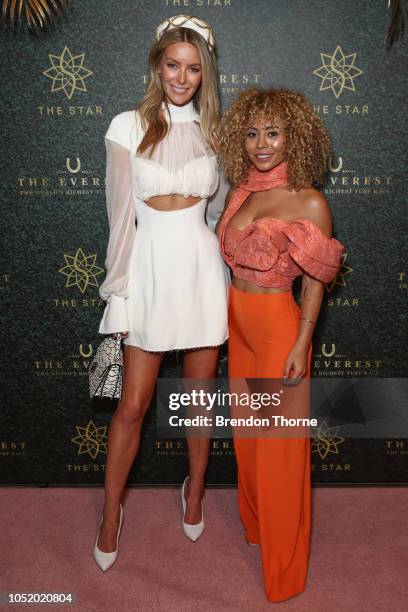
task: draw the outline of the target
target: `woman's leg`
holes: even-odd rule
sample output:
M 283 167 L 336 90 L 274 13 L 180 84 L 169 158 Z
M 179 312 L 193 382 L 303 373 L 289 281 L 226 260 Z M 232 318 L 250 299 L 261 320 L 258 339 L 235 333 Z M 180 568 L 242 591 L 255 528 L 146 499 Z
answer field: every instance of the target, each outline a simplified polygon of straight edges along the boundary
M 139 447 L 141 429 L 144 416 L 150 404 L 163 355 L 159 353 L 150 353 L 132 345 L 123 345 L 124 355 L 124 376 L 122 397 L 118 403 L 109 427 L 108 450 L 105 477 L 105 502 L 103 512 L 103 522 L 100 529 L 98 548 L 104 552 L 113 552 L 116 548 L 116 537 L 119 519 L 119 505 L 128 476 Z
M 189 456 L 189 471 L 190 477 L 187 482 L 185 491 L 186 505 L 186 509 L 184 521 L 189 524 L 196 524 L 200 522 L 201 518 L 201 502 L 204 492 L 204 481 L 208 462 L 209 454 L 210 437 L 198 437 L 186 436 Z M 210 348 L 196 349 L 192 351 L 185 351 L 184 358 L 184 377 L 194 379 L 214 379 L 216 374 L 216 368 L 219 351 L 219 347 L 212 347 Z

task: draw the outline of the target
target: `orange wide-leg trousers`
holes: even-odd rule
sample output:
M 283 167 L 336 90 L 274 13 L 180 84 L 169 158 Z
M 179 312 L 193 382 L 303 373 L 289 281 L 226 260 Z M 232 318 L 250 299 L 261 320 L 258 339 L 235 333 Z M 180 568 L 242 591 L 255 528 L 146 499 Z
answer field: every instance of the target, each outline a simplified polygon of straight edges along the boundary
M 240 516 L 245 529 L 247 541 L 260 545 L 265 590 L 268 600 L 272 602 L 283 601 L 304 591 L 307 574 L 310 543 L 311 497 L 310 437 L 289 438 L 261 437 L 246 438 L 233 436 L 238 469 L 238 496 Z M 252 294 L 241 291 L 231 285 L 229 301 L 229 331 L 228 368 L 229 378 L 282 378 L 286 359 L 297 338 L 300 312 L 291 292 L 276 294 Z M 311 349 L 309 349 L 307 378 L 310 378 L 310 365 Z

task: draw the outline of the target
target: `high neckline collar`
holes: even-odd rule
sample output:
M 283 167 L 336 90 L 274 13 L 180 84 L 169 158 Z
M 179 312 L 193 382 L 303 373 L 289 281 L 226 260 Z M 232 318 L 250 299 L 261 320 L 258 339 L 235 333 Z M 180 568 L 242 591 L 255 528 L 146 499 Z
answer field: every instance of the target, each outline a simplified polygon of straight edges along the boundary
M 188 122 L 198 120 L 199 116 L 195 110 L 193 100 L 182 106 L 173 105 L 168 101 L 167 106 L 171 121 L 172 122 Z M 166 110 L 166 104 L 163 103 L 164 110 Z
M 278 187 L 286 183 L 288 179 L 288 166 L 286 161 L 283 161 L 270 170 L 265 172 L 259 171 L 256 167 L 252 166 L 249 170 L 247 179 L 239 186 L 246 190 L 252 192 L 268 190 L 272 188 Z

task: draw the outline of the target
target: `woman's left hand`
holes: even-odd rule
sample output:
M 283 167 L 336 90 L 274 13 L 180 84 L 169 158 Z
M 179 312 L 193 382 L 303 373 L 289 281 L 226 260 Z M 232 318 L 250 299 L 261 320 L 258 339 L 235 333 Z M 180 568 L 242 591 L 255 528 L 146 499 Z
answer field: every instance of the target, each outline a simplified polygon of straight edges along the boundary
M 290 352 L 287 358 L 285 365 L 283 377 L 284 377 L 284 384 L 288 385 L 297 385 L 301 380 L 307 369 L 307 350 L 304 348 L 295 346 Z

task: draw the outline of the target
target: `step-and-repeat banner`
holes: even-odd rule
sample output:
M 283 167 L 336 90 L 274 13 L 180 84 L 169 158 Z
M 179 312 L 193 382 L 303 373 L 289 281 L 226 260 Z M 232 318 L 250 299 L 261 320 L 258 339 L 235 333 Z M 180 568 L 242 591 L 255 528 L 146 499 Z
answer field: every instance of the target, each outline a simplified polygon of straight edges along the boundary
M 115 403 L 89 400 L 88 367 L 102 336 L 97 333 L 104 306 L 97 291 L 105 276 L 104 263 L 109 232 L 105 204 L 105 132 L 114 114 L 133 108 L 145 90 L 148 53 L 157 25 L 168 16 L 181 13 L 200 16 L 213 25 L 217 39 L 220 93 L 224 110 L 242 89 L 252 86 L 284 86 L 304 92 L 327 127 L 334 147 L 330 176 L 324 190 L 333 211 L 335 234 L 347 247 L 339 274 L 326 288 L 320 321 L 314 337 L 313 370 L 314 377 L 406 377 L 407 368 L 406 345 L 407 265 L 405 171 L 407 76 L 407 47 L 398 42 L 387 52 L 383 40 L 389 17 L 384 0 L 295 0 L 287 3 L 280 0 L 72 0 L 69 13 L 48 30 L 38 35 L 2 31 L 0 62 L 1 78 L 1 168 L 0 197 L 2 228 L 1 286 L 2 336 L 2 393 L 0 445 L 1 485 L 98 485 L 103 484 L 109 425 Z M 385 439 L 343 439 L 329 422 L 322 422 L 311 444 L 314 483 L 408 483 L 408 440 L 402 436 Z M 141 448 L 130 475 L 129 484 L 179 484 L 188 469 L 185 440 L 157 439 L 154 402 L 145 420 Z M 235 485 L 235 458 L 231 439 L 213 439 L 207 484 Z M 161 377 L 182 377 L 182 352 L 166 355 Z M 226 376 L 226 350 L 219 361 L 219 376 Z

